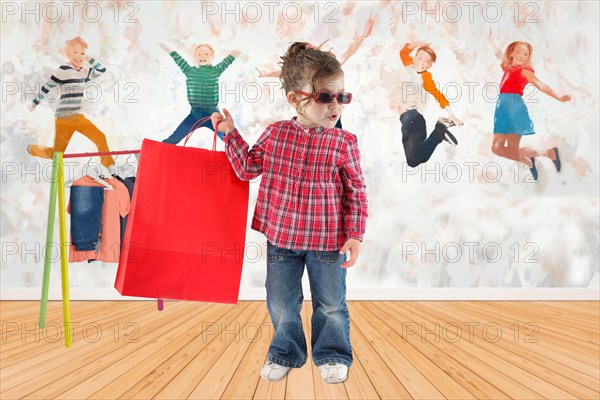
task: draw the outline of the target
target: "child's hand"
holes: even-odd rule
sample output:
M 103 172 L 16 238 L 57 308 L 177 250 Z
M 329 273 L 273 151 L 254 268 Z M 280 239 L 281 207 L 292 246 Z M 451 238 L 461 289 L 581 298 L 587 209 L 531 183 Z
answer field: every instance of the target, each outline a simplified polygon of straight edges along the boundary
M 172 51 L 171 49 L 162 42 L 159 42 L 159 46 L 166 52 L 170 54 Z
M 29 103 L 28 106 L 28 110 L 32 112 L 33 111 L 34 111 L 36 107 L 34 103 Z
M 557 99 L 561 102 L 566 102 L 571 100 L 571 96 L 569 95 L 565 95 L 561 96 Z
M 427 46 L 431 44 L 431 42 L 427 42 L 418 40 L 413 40 L 409 42 L 409 48 L 413 49 L 419 47 Z
M 230 133 L 235 129 L 232 118 L 227 109 L 223 109 L 224 117 L 221 113 L 216 112 L 211 115 L 211 121 L 215 130 L 217 129 L 222 132 L 226 135 Z
M 344 254 L 348 251 L 350 251 L 350 259 L 341 265 L 342 268 L 348 268 L 354 266 L 358 257 L 360 247 L 361 243 L 358 239 L 349 238 L 346 242 L 340 251 L 340 254 Z
M 86 54 L 84 58 L 85 61 L 88 62 L 90 61 L 91 57 L 91 56 Z

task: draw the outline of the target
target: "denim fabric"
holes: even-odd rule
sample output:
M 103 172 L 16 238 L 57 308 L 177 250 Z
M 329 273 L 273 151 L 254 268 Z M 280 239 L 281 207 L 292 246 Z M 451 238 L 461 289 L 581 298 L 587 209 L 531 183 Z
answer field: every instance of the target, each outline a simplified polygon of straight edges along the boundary
M 305 264 L 308 273 L 312 298 L 313 313 L 311 323 L 312 360 L 317 366 L 332 362 L 342 363 L 350 368 L 353 360 L 350 339 L 350 322 L 346 298 L 346 268 L 340 268 L 346 257 L 337 251 L 299 251 L 279 248 L 267 242 L 267 276 L 266 280 L 267 304 L 275 332 L 268 351 L 268 360 L 284 366 L 298 368 L 305 364 L 307 359 L 307 347 L 300 314 L 303 298 L 301 281 Z
M 190 130 L 197 121 L 205 117 L 210 117 L 213 112 L 220 112 L 216 108 L 212 110 L 196 107 L 192 107 L 189 115 L 185 118 L 171 135 L 162 142 L 164 143 L 177 144 L 187 136 Z M 214 131 L 214 128 L 210 119 L 209 120 L 197 126 L 196 129 L 203 127 L 207 127 Z M 217 136 L 222 140 L 224 140 L 224 134 L 218 131 Z
M 402 138 L 406 158 L 408 165 L 414 168 L 420 164 L 428 161 L 438 144 L 442 142 L 444 133 L 440 128 L 444 126 L 436 123 L 436 127 L 429 137 L 427 137 L 426 122 L 424 118 L 418 111 L 413 109 L 405 112 L 400 116 L 401 128 L 403 137 Z
M 77 250 L 96 250 L 99 241 L 99 237 L 101 229 L 101 221 L 104 196 L 104 192 L 102 187 L 77 186 L 72 186 L 70 192 L 71 233 L 72 243 Z

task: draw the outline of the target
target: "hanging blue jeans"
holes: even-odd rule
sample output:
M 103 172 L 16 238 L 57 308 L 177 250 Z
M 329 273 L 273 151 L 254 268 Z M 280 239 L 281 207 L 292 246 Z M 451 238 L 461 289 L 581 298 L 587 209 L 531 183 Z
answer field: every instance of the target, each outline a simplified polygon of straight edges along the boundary
M 95 250 L 99 242 L 99 237 L 101 229 L 101 223 L 104 195 L 104 191 L 102 187 L 79 186 L 72 186 L 70 192 L 71 238 L 72 243 L 78 251 L 85 250 Z
M 307 348 L 300 315 L 303 299 L 301 280 L 306 266 L 309 278 L 313 310 L 311 326 L 312 359 L 317 366 L 332 362 L 341 363 L 350 367 L 353 361 L 350 340 L 350 323 L 348 309 L 346 302 L 346 268 L 340 268 L 346 257 L 337 251 L 297 251 L 277 247 L 268 242 L 267 247 L 267 276 L 266 280 L 267 304 L 275 332 L 268 351 L 268 360 L 284 366 L 298 368 L 305 364 L 307 357 Z
M 177 144 L 186 137 L 196 122 L 203 118 L 211 116 L 213 112 L 219 112 L 217 108 L 211 109 L 206 109 L 198 107 L 192 107 L 189 115 L 185 118 L 171 135 L 162 142 L 164 143 Z M 196 129 L 203 127 L 207 127 L 214 131 L 213 123 L 209 118 L 207 121 L 197 126 Z M 217 136 L 222 140 L 224 140 L 224 134 L 218 131 Z

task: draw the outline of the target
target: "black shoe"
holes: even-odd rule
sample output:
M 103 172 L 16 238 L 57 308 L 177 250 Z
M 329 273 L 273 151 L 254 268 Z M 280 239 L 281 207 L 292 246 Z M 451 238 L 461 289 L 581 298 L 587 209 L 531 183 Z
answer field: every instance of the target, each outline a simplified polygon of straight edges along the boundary
M 436 130 L 438 130 L 442 136 L 442 140 L 443 140 L 454 146 L 458 145 L 458 142 L 455 136 L 449 131 L 444 123 L 438 121 L 436 124 Z
M 448 128 L 449 128 L 456 125 L 452 119 L 445 117 L 440 117 L 437 121 L 443 124 Z
M 538 181 L 538 170 L 536 166 L 535 158 L 531 157 L 530 159 L 532 163 L 532 166 L 530 167 L 530 171 L 534 180 Z
M 555 159 L 553 160 L 552 161 L 555 167 L 557 172 L 560 172 L 561 170 L 561 163 L 559 151 L 557 147 L 553 147 L 552 150 L 554 151 Z

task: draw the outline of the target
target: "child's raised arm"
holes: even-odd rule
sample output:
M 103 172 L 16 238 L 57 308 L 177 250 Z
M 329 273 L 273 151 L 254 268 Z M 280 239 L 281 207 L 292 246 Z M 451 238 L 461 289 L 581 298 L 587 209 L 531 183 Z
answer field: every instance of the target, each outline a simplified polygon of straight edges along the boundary
M 240 51 L 235 50 L 230 52 L 230 54 L 226 57 L 219 63 L 214 67 L 221 73 L 227 69 L 233 62 L 235 59 L 240 53 Z
M 211 115 L 211 120 L 215 129 L 225 133 L 225 151 L 228 159 L 238 178 L 242 180 L 250 180 L 262 174 L 263 170 L 263 161 L 266 144 L 270 137 L 271 129 L 269 126 L 251 149 L 241 136 L 234 126 L 232 117 L 226 109 L 223 109 L 224 116 L 216 112 Z
M 159 44 L 161 48 L 171 55 L 175 62 L 181 70 L 186 76 L 189 71 L 190 71 L 192 67 L 183 58 L 175 51 L 171 49 L 163 43 L 161 41 Z
M 414 48 L 425 46 L 430 44 L 430 42 L 419 41 L 417 40 L 413 40 L 406 43 L 400 52 L 400 57 L 405 67 L 407 67 L 413 64 L 413 59 L 410 54 Z
M 160 42 L 159 45 L 163 50 L 169 54 L 173 52 L 173 50 L 167 46 L 167 45 L 162 42 Z
M 504 59 L 503 58 L 503 53 L 501 49 L 497 47 L 492 38 L 492 31 L 490 27 L 488 38 L 489 43 L 491 44 L 495 51 L 495 56 L 500 60 Z
M 571 95 L 559 95 L 546 84 L 542 82 L 538 79 L 533 71 L 528 69 L 523 69 L 522 74 L 528 81 L 530 83 L 544 93 L 552 97 L 561 102 L 566 102 L 571 100 Z

